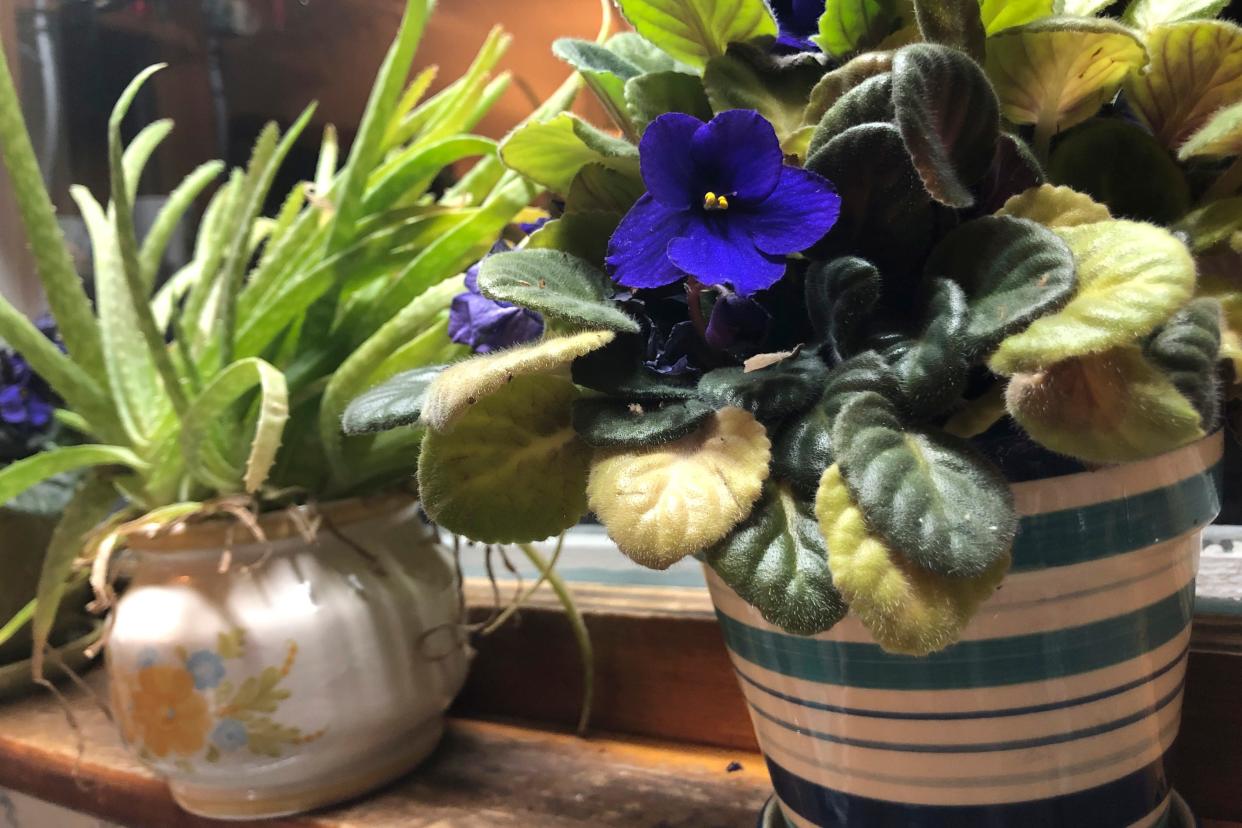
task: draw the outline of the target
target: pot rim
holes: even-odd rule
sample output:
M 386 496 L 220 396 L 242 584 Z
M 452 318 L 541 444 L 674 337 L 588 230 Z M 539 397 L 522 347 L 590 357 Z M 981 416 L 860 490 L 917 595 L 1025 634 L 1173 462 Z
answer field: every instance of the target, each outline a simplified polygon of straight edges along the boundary
M 135 552 L 155 554 L 210 550 L 228 547 L 233 549 L 301 537 L 306 520 L 295 520 L 291 513 L 297 512 L 305 519 L 313 520 L 317 517 L 330 521 L 334 527 L 340 528 L 400 512 L 418 503 L 418 497 L 410 492 L 388 492 L 292 506 L 258 515 L 258 524 L 265 536 L 262 540 L 253 534 L 252 530 L 233 516 L 217 515 L 196 523 L 179 523 L 169 528 L 165 525 L 146 530 L 137 530 L 126 537 L 125 545 Z

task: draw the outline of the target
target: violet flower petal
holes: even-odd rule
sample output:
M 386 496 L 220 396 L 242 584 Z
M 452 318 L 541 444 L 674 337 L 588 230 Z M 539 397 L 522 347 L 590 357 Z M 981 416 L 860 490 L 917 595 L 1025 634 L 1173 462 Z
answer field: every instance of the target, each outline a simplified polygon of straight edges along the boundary
M 668 247 L 668 259 L 680 269 L 694 276 L 705 284 L 717 285 L 728 284 L 738 293 L 745 296 L 769 287 L 781 278 L 785 271 L 785 257 L 765 253 L 756 247 L 743 222 L 729 219 L 728 211 L 694 214 L 686 233 L 672 240 Z
M 789 254 L 803 251 L 818 242 L 834 225 L 839 215 L 841 200 L 829 181 L 816 173 L 800 168 L 786 166 L 781 169 L 780 181 L 769 197 L 741 215 L 755 245 L 768 254 Z
M 701 207 L 706 192 L 727 196 L 730 202 L 736 204 L 761 201 L 775 189 L 780 178 L 783 156 L 774 128 L 766 119 L 753 110 L 729 110 L 718 115 L 695 132 L 689 153 L 694 159 L 698 189 L 696 206 Z M 683 156 L 687 153 L 684 145 L 677 149 Z
M 670 260 L 667 254 L 669 243 L 686 228 L 691 215 L 690 211 L 673 209 L 656 200 L 649 194 L 644 194 L 624 217 L 610 239 L 606 261 L 617 283 L 631 288 L 655 288 L 678 281 L 686 276 Z
M 702 203 L 703 195 L 692 155 L 688 150 L 695 133 L 706 125 L 698 119 L 682 113 L 669 113 L 657 117 L 645 130 L 639 145 L 641 174 L 650 195 L 657 201 L 670 208 L 683 209 Z
M 721 350 L 728 350 L 738 347 L 757 346 L 765 337 L 772 317 L 758 302 L 734 293 L 727 293 L 715 301 L 705 332 L 705 339 L 711 347 Z
M 480 294 L 466 291 L 455 296 L 450 307 L 448 330 L 450 339 L 454 342 L 466 345 L 481 354 L 535 340 L 542 335 L 544 324 L 539 315 L 526 309 L 494 301 Z

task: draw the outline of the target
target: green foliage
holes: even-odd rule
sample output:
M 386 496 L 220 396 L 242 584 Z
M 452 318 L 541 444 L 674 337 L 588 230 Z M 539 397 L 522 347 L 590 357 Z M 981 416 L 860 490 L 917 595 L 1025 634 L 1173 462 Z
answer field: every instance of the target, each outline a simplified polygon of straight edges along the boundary
M 823 66 L 812 57 L 781 58 L 772 56 L 765 49 L 745 44 L 733 44 L 725 54 L 709 61 L 703 74 L 703 83 L 712 108 L 717 112 L 733 109 L 748 109 L 757 111 L 773 125 L 779 138 L 784 141 L 803 126 L 803 115 L 809 93 L 825 72 Z
M 1126 9 L 1123 18 L 1124 22 L 1142 29 L 1151 29 L 1159 25 L 1200 18 L 1211 18 L 1217 16 L 1228 4 L 1228 0 L 1131 0 Z
M 408 370 L 395 375 L 383 383 L 356 397 L 348 406 L 342 416 L 341 425 L 343 432 L 348 435 L 354 435 L 384 431 L 403 426 L 413 426 L 419 419 L 428 387 L 444 368 L 441 364 Z
M 865 79 L 839 97 L 828 109 L 816 125 L 809 144 L 807 155 L 809 160 L 817 157 L 830 141 L 853 127 L 869 124 L 891 122 L 894 117 L 894 107 L 892 99 L 892 73 L 885 72 Z
M 671 111 L 687 113 L 703 120 L 711 119 L 712 111 L 702 79 L 697 76 L 674 71 L 648 73 L 627 81 L 624 89 L 626 105 L 637 131 L 642 132 L 650 122 L 660 115 Z
M 699 382 L 698 392 L 715 407 L 734 406 L 748 411 L 765 424 L 805 410 L 813 404 L 819 395 L 827 368 L 819 358 L 810 354 L 802 354 L 764 368 L 749 371 L 741 367 L 720 368 L 706 373 Z
M 959 49 L 976 61 L 983 62 L 985 33 L 979 1 L 971 0 L 913 0 L 916 21 L 924 40 L 930 43 L 938 43 Z
M 766 35 L 776 36 L 777 31 L 775 21 L 763 0 L 617 0 L 617 5 L 625 17 L 640 35 L 675 59 L 697 68 L 703 67 L 709 59 L 725 54 L 728 44 L 742 42 Z
M 1188 303 L 1157 331 L 1145 345 L 1144 354 L 1149 362 L 1167 375 L 1174 386 L 1199 412 L 1201 428 L 1206 432 L 1214 430 L 1219 422 L 1220 398 L 1217 377 L 1217 365 L 1220 358 L 1221 340 L 1221 306 L 1214 298 L 1199 298 Z
M 598 163 L 627 172 L 637 172 L 637 150 L 632 144 L 607 136 L 572 114 L 561 113 L 546 121 L 534 121 L 512 132 L 501 144 L 500 154 L 506 165 L 530 179 L 556 192 L 566 193 L 578 172 L 587 164 Z
M 811 91 L 804 113 L 804 124 L 818 124 L 830 107 L 851 89 L 867 79 L 891 71 L 892 57 L 891 52 L 869 52 L 857 56 L 839 67 L 824 74 Z
M 639 333 L 639 325 L 609 299 L 610 287 L 607 276 L 580 258 L 555 250 L 524 250 L 489 257 L 481 263 L 478 277 L 480 290 L 490 298 L 522 305 L 575 328 L 602 328 L 623 333 Z
M 573 413 L 573 429 L 589 445 L 602 448 L 637 447 L 667 443 L 684 437 L 692 432 L 716 410 L 710 406 L 695 399 L 648 404 L 632 403 L 610 398 L 585 398 L 575 402 Z
M 981 0 L 980 6 L 981 18 L 987 35 L 992 35 L 1003 30 L 1033 22 L 1053 14 L 1057 0 Z
M 971 339 L 966 335 L 970 313 L 965 295 L 958 283 L 947 279 L 938 279 L 932 288 L 920 330 L 886 350 L 886 357 L 892 351 L 891 362 L 907 405 L 917 416 L 934 416 L 943 412 L 961 395 L 971 362 Z
M 813 264 L 807 271 L 805 279 L 806 303 L 810 322 L 818 343 L 822 343 L 839 361 L 856 352 L 862 339 L 868 317 L 878 301 L 881 290 L 881 278 L 876 268 L 864 259 L 847 256 Z
M 811 39 L 827 54 L 838 57 L 853 52 L 872 48 L 879 44 L 895 27 L 898 17 L 897 3 L 892 0 L 827 0 L 825 11 L 819 21 L 819 33 Z

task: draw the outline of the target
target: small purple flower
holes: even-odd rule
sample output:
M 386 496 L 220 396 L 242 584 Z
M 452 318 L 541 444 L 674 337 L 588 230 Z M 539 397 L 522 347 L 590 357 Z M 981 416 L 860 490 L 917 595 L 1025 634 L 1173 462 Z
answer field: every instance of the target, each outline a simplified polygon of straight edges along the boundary
M 738 356 L 753 354 L 765 337 L 771 323 L 771 315 L 757 301 L 727 292 L 716 300 L 706 326 L 705 339 L 712 347 Z
M 779 35 L 775 44 L 778 51 L 804 52 L 821 50 L 809 39 L 819 31 L 819 18 L 825 13 L 825 0 L 768 0 L 778 25 Z
M 193 678 L 195 687 L 200 690 L 205 690 L 217 687 L 225 675 L 225 667 L 219 656 L 210 650 L 198 650 L 191 654 L 187 660 L 186 666 Z
M 527 236 L 532 235 L 540 229 L 549 221 L 551 217 L 546 215 L 540 217 L 533 222 L 519 222 L 518 227 Z
M 39 431 L 51 422 L 53 410 L 52 405 L 23 383 L 20 384 L 11 384 L 0 387 L 0 420 L 7 424 L 15 426 L 27 426 Z
M 607 261 L 616 282 L 627 287 L 656 288 L 693 276 L 704 284 L 727 285 L 744 297 L 771 286 L 784 276 L 787 255 L 803 251 L 818 242 L 836 222 L 841 201 L 829 181 L 812 172 L 784 164 L 780 145 L 772 125 L 755 111 L 733 110 L 719 114 L 708 123 L 681 113 L 663 114 L 648 127 L 640 143 L 640 168 L 648 190 L 628 212 L 610 240 Z
M 226 751 L 240 749 L 248 744 L 248 735 L 244 723 L 236 719 L 226 718 L 219 721 L 210 736 L 211 741 L 218 749 Z
M 478 264 L 467 269 L 465 281 L 466 290 L 454 297 L 450 309 L 448 332 L 453 342 L 470 346 L 476 353 L 485 354 L 508 347 L 536 340 L 542 335 L 544 328 L 543 318 L 537 313 L 502 301 L 492 300 L 481 293 L 478 287 Z M 494 247 L 491 255 L 502 254 Z M 508 247 L 500 246 L 500 251 L 507 251 Z

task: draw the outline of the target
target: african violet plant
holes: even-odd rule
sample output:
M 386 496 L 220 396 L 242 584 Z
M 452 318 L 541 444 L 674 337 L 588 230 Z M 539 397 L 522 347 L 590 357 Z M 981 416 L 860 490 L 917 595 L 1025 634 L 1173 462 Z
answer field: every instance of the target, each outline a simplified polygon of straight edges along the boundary
M 500 146 L 504 163 L 561 196 L 564 208 L 519 249 L 483 260 L 476 280 L 480 294 L 542 315 L 543 338 L 444 367 L 395 376 L 350 405 L 345 426 L 359 432 L 416 423 L 425 429 L 417 476 L 428 514 L 449 529 L 486 542 L 524 542 L 558 533 L 593 511 L 626 555 L 656 569 L 695 554 L 770 621 L 798 635 L 826 631 L 851 609 L 886 649 L 920 655 L 949 645 L 1006 574 L 1017 522 L 1007 483 L 1154 455 L 1200 438 L 1216 427 L 1220 308 L 1213 299 L 1196 298 L 1196 265 L 1182 237 L 1077 190 L 1048 182 L 1047 157 L 1073 138 L 1060 130 L 1095 113 L 1142 63 L 1141 37 L 1119 23 L 1079 18 L 1032 22 L 1034 3 L 783 1 L 772 10 L 760 0 L 617 0 L 635 30 L 598 45 L 569 39 L 556 44 L 615 120 L 620 139 L 567 114 L 516 129 Z M 1025 65 L 1013 54 L 1033 31 Z
M 178 186 L 142 243 L 135 238 L 131 204 L 145 163 L 172 126 L 167 120 L 148 125 L 126 147 L 120 126 L 149 69 L 125 91 L 110 120 L 108 139 L 112 192 L 106 207 L 81 187 L 72 191 L 93 238 L 97 300 L 93 308 L 74 271 L 36 165 L 10 77 L 0 56 L 0 142 L 44 288 L 66 346 L 64 353 L 6 301 L 0 300 L 0 333 L 65 401 L 55 416 L 86 437 L 87 443 L 43 452 L 0 470 L 0 503 L 59 472 L 90 469 L 59 524 L 43 567 L 33 619 L 37 666 L 52 618 L 77 560 L 115 543 L 127 531 L 220 512 L 222 501 L 259 511 L 404 485 L 419 448 L 416 435 L 342 438 L 337 424 L 345 404 L 357 392 L 400 371 L 451 359 L 466 350 L 447 338 L 451 301 L 463 288 L 461 270 L 482 255 L 539 190 L 500 163 L 494 142 L 468 133 L 506 87 L 508 74 L 491 75 L 509 40 L 494 30 L 466 74 L 420 104 L 435 75 L 432 68 L 406 81 L 432 2 L 409 0 L 400 32 L 382 66 L 355 139 L 342 165 L 332 129 L 326 131 L 315 181 L 294 187 L 273 219 L 260 215 L 277 170 L 312 116 L 310 109 L 283 135 L 271 124 L 262 131 L 247 169 L 234 171 L 211 198 L 201 223 L 193 261 L 156 290 L 154 276 L 170 234 L 198 196 L 222 173 L 223 164 L 206 163 Z M 468 175 L 441 193 L 431 188 L 443 166 L 469 156 L 481 159 Z M 546 111 L 566 105 L 575 88 L 568 84 Z M 26 398 L 25 417 L 44 417 Z

